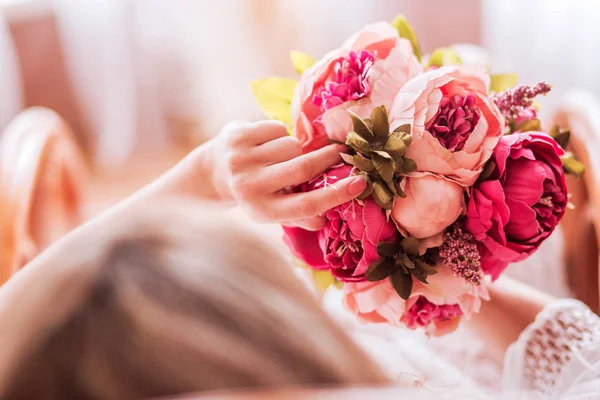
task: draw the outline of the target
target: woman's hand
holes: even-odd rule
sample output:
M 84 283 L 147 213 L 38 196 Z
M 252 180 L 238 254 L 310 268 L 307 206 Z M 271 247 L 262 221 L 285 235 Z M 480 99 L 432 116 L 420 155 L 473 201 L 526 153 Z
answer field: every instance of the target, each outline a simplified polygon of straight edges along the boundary
M 349 201 L 361 194 L 367 185 L 362 177 L 349 177 L 325 188 L 305 193 L 291 193 L 286 189 L 313 180 L 330 167 L 341 162 L 340 154 L 346 147 L 342 145 L 330 145 L 308 154 L 303 154 L 299 141 L 294 136 L 289 136 L 284 125 L 275 121 L 262 121 L 257 123 L 235 122 L 226 126 L 212 144 L 211 161 L 213 166 L 212 177 L 216 191 L 222 200 L 235 201 L 250 215 L 255 219 L 264 222 L 277 222 L 313 230 L 320 229 L 324 223 L 324 218 L 319 216 L 329 209 Z

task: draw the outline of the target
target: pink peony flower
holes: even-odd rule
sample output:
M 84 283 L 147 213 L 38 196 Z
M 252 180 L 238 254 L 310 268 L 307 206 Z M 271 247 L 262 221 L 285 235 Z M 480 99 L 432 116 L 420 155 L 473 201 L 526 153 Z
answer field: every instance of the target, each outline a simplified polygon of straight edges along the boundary
M 463 314 L 459 306 L 455 304 L 451 305 L 437 305 L 429 301 L 423 296 L 410 298 L 407 304 L 407 309 L 402 319 L 406 326 L 411 329 L 415 329 L 422 327 L 435 336 L 439 336 L 453 332 L 457 327 Z
M 387 23 L 378 23 L 366 27 L 350 38 L 339 48 L 329 53 L 302 75 L 292 105 L 292 115 L 295 135 L 299 138 L 306 151 L 314 150 L 328 144 L 328 139 L 345 142 L 348 132 L 352 130 L 351 120 L 346 110 L 350 110 L 362 117 L 368 117 L 376 106 L 384 105 L 388 108 L 399 89 L 411 78 L 422 72 L 421 66 L 414 56 L 410 42 L 399 37 L 396 29 Z
M 428 277 L 429 284 L 424 284 L 413 279 L 413 290 L 410 298 L 405 302 L 394 289 L 388 279 L 376 282 L 358 282 L 346 283 L 343 288 L 344 301 L 345 307 L 362 322 L 375 323 L 387 323 L 397 326 L 405 325 L 412 329 L 422 327 L 429 335 L 438 336 L 449 333 L 455 329 L 463 318 L 469 318 L 474 313 L 479 312 L 482 300 L 489 299 L 486 281 L 477 286 L 469 284 L 461 278 L 454 276 L 450 267 L 439 265 L 438 274 Z
M 544 133 L 538 132 L 526 132 L 504 136 L 500 141 L 492 157 L 496 167 L 491 176 L 473 187 L 468 204 L 467 217 L 465 225 L 479 243 L 482 269 L 496 279 L 509 263 L 523 260 L 536 251 L 539 246 L 552 232 L 564 214 L 568 202 L 566 185 L 560 157 L 564 152 L 554 140 Z
M 342 281 L 362 281 L 366 279 L 364 273 L 369 266 L 379 259 L 376 246 L 379 242 L 396 240 L 397 231 L 393 223 L 388 221 L 383 210 L 371 199 L 367 199 L 361 205 L 356 201 L 349 202 L 329 210 L 325 215 L 327 222 L 324 228 L 317 232 L 311 232 L 300 228 L 284 227 L 284 239 L 287 245 L 292 249 L 293 253 L 311 267 L 321 270 L 328 269 L 334 277 Z M 331 168 L 323 176 L 300 189 L 306 191 L 329 185 L 350 175 L 352 167 L 345 165 Z
M 390 115 L 392 129 L 404 124 L 411 124 L 413 139 L 406 156 L 416 162 L 417 172 L 412 175 L 434 174 L 456 182 L 465 187 L 473 185 L 503 133 L 504 120 L 498 109 L 488 96 L 489 78 L 484 69 L 459 65 L 442 67 L 425 73 L 414 78 L 402 87 L 392 103 Z
M 417 178 L 407 178 L 405 188 L 406 198 L 398 198 L 394 204 L 391 215 L 396 224 L 412 236 L 418 238 L 426 238 L 437 234 L 456 221 L 464 209 L 464 189 L 456 183 L 430 175 Z

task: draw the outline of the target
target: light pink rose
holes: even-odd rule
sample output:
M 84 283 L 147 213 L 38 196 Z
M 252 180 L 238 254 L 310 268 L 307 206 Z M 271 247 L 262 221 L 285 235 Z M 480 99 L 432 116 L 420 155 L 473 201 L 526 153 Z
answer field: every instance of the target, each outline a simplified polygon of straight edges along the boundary
M 499 111 L 488 95 L 489 77 L 484 69 L 459 65 L 443 67 L 429 71 L 412 79 L 402 87 L 393 102 L 390 112 L 391 129 L 409 123 L 412 127 L 412 143 L 408 149 L 407 156 L 416 162 L 417 170 L 413 175 L 434 174 L 456 182 L 465 187 L 472 185 L 477 179 L 503 132 L 504 120 Z
M 361 322 L 376 323 L 387 323 L 397 326 L 406 326 L 412 329 L 423 328 L 430 335 L 437 336 L 449 333 L 455 329 L 463 318 L 469 318 L 480 310 L 482 300 L 489 300 L 489 295 L 487 289 L 487 280 L 478 286 L 471 285 L 463 279 L 453 275 L 450 266 L 438 266 L 438 274 L 427 277 L 429 284 L 425 284 L 413 279 L 413 290 L 409 299 L 405 302 L 393 288 L 389 279 L 376 282 L 368 282 L 346 283 L 343 288 L 344 304 Z
M 395 202 L 391 214 L 392 218 L 400 228 L 417 238 L 426 238 L 440 233 L 447 227 L 456 221 L 465 208 L 464 199 L 464 190 L 459 184 L 431 175 L 426 175 L 421 177 L 407 178 L 405 188 L 406 198 L 398 198 Z
M 399 37 L 396 29 L 386 22 L 367 26 L 346 41 L 340 48 L 330 52 L 302 75 L 292 105 L 292 118 L 294 122 L 294 134 L 300 139 L 305 151 L 311 151 L 328 144 L 328 139 L 345 142 L 347 134 L 352 128 L 351 120 L 346 110 L 350 110 L 362 117 L 368 117 L 375 107 L 383 105 L 388 108 L 400 88 L 411 78 L 422 72 L 422 68 L 414 56 L 410 42 Z

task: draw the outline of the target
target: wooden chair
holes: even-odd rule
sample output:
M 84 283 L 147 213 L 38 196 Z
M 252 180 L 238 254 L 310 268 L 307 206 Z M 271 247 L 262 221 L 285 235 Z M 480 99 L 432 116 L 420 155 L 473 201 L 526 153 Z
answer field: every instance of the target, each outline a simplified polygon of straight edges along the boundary
M 568 283 L 576 298 L 582 300 L 596 312 L 600 311 L 599 278 L 600 218 L 599 208 L 600 202 L 600 101 L 588 92 L 576 91 L 567 95 L 559 105 L 554 116 L 554 122 L 565 128 L 570 128 L 572 135 L 568 150 L 572 151 L 585 166 L 586 170 L 584 176 L 579 179 L 568 177 L 568 187 L 572 196 L 571 201 L 575 207 L 567 211 L 562 222 L 562 229 L 564 234 L 565 256 L 564 260 L 567 270 Z
M 2 248 L 0 252 L 0 285 L 27 262 L 54 241 L 79 224 L 82 218 L 81 209 L 83 202 L 84 176 L 86 170 L 82 155 L 67 124 L 53 111 L 42 108 L 32 108 L 21 113 L 6 129 L 0 138 L 0 241 Z

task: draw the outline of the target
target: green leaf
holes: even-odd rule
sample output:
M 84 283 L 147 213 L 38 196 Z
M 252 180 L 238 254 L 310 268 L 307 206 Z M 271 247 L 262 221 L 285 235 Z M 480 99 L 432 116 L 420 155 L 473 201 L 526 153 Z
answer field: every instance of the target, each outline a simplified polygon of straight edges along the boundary
M 425 284 L 429 284 L 429 282 L 427 280 L 427 279 L 426 275 L 417 270 L 414 270 L 412 274 L 416 279 Z
M 392 180 L 394 176 L 395 168 L 394 161 L 391 159 L 387 159 L 380 157 L 373 157 L 373 164 L 375 168 L 381 177 L 386 183 Z
M 514 86 L 518 83 L 518 75 L 513 73 L 509 73 L 505 74 L 501 74 L 491 75 L 490 80 L 490 92 L 499 93 Z
M 319 291 L 324 291 L 333 285 L 339 288 L 341 287 L 341 282 L 331 275 L 331 273 L 327 270 L 317 270 L 311 269 L 312 274 L 315 285 Z
M 516 131 L 524 132 L 535 131 L 541 131 L 541 123 L 539 119 L 535 119 L 531 120 L 527 120 L 522 122 L 515 127 Z
M 402 248 L 404 249 L 405 253 L 411 256 L 418 256 L 419 254 L 419 240 L 413 237 L 406 237 L 401 243 Z
M 401 253 L 400 256 L 400 260 L 403 266 L 407 268 L 409 270 L 413 270 L 415 267 L 414 263 L 411 260 L 406 253 Z
M 361 136 L 357 133 L 353 131 L 348 134 L 346 141 L 346 145 L 358 151 L 366 154 L 370 154 L 370 147 L 368 142 Z
M 427 276 L 437 274 L 438 272 L 435 266 L 429 264 L 422 259 L 417 257 L 416 256 L 413 260 L 413 261 L 417 270 L 421 271 L 423 274 Z
M 380 281 L 390 276 L 390 275 L 393 270 L 393 265 L 391 261 L 384 259 L 382 259 L 370 265 L 366 270 L 365 275 L 368 281 L 373 282 Z
M 399 132 L 392 132 L 387 141 L 383 149 L 393 157 L 400 157 L 404 156 L 407 150 L 407 146 L 405 143 L 404 136 L 405 138 L 406 134 Z
M 407 158 L 404 158 L 404 168 L 405 172 L 403 173 L 407 174 L 413 172 L 417 170 L 417 165 L 415 161 L 411 159 Z
M 371 160 L 365 157 L 360 154 L 357 154 L 353 156 L 352 160 L 352 164 L 362 171 L 367 173 L 371 172 L 375 170 L 374 162 Z
M 382 158 L 387 159 L 391 161 L 393 160 L 393 159 L 390 154 L 386 153 L 388 152 L 382 151 L 377 150 L 373 152 Z
M 556 124 L 550 129 L 549 134 L 559 145 L 561 148 L 566 149 L 570 141 L 571 134 L 569 130 L 561 130 L 558 124 Z
M 396 179 L 391 179 L 393 180 L 385 181 L 386 185 L 390 191 L 394 196 L 399 196 L 400 194 L 400 192 L 396 189 L 398 189 L 398 185 L 396 183 Z
M 394 183 L 397 195 L 402 198 L 406 198 L 406 195 L 399 185 L 399 180 L 400 182 L 402 178 L 398 179 L 396 179 L 393 181 Z
M 374 189 L 373 183 L 368 179 L 366 179 L 367 182 L 367 186 L 361 195 L 358 196 L 357 199 L 360 200 L 366 199 L 368 197 L 373 193 Z
M 353 124 L 353 129 L 356 133 L 370 143 L 374 137 L 371 127 L 367 123 L 367 122 L 351 111 L 347 110 L 350 116 Z
M 392 257 L 398 252 L 399 248 L 399 247 L 398 243 L 392 242 L 381 242 L 377 244 L 377 254 L 381 257 Z
M 414 258 L 413 261 L 415 265 L 415 269 L 412 272 L 413 276 L 420 281 L 428 285 L 427 276 L 437 274 L 438 271 L 433 267 L 429 265 L 422 260 L 418 258 Z
M 292 124 L 291 109 L 291 103 L 294 96 L 294 91 L 297 85 L 297 81 L 281 78 L 269 78 L 258 80 L 251 83 L 251 89 L 260 108 L 267 117 L 281 121 L 289 126 Z
M 309 55 L 299 51 L 290 51 L 290 57 L 293 65 L 298 74 L 302 74 L 305 70 L 309 68 L 316 63 L 316 60 Z
M 346 163 L 354 166 L 354 156 L 351 155 L 346 153 L 340 153 L 340 155 L 343 161 Z
M 450 48 L 444 47 L 443 48 L 439 48 L 433 51 L 431 54 L 427 67 L 435 66 L 440 67 L 446 65 L 464 64 L 462 60 L 459 56 L 457 52 Z
M 570 152 L 566 152 L 561 158 L 563 165 L 563 169 L 565 173 L 579 177 L 585 172 L 585 168 L 584 164 L 579 161 L 575 158 L 574 154 Z
M 393 195 L 384 183 L 378 181 L 373 184 L 373 198 L 379 206 L 387 210 L 391 210 L 393 203 Z
M 413 52 L 418 61 L 421 61 L 422 55 L 421 49 L 417 39 L 414 31 L 408 23 L 406 19 L 403 15 L 399 15 L 393 20 L 392 24 L 397 31 L 400 37 L 409 40 L 412 46 Z
M 485 165 L 478 179 L 478 183 L 484 181 L 491 176 L 496 167 L 495 161 L 489 160 Z
M 403 272 L 399 270 L 391 274 L 390 278 L 392 285 L 401 298 L 407 301 L 412 291 L 412 276 Z
M 388 114 L 385 106 L 379 106 L 374 109 L 371 115 L 372 126 L 374 135 L 376 140 L 382 143 L 384 143 L 386 139 L 389 135 L 389 127 Z
M 409 135 L 410 138 L 411 130 L 411 125 L 409 124 L 403 124 L 394 129 L 393 133 L 404 133 Z

